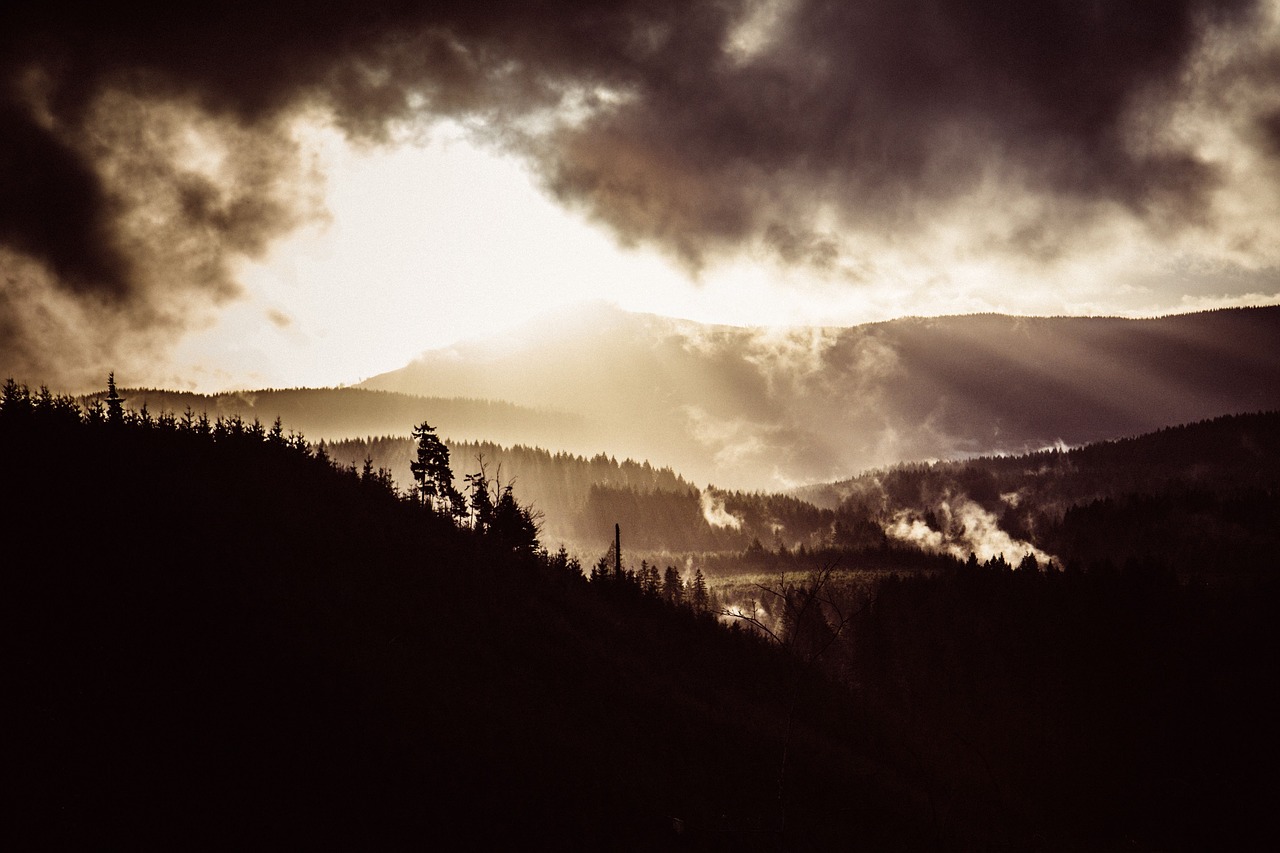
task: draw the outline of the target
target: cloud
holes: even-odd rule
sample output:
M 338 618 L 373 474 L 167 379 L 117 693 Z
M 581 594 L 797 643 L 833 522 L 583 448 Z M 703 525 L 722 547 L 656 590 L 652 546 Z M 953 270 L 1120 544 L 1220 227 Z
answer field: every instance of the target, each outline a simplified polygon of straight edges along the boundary
M 405 4 L 388 0 L 270 0 L 231 7 L 50 0 L 0 12 L 0 242 L 6 282 L 34 274 L 81 305 L 103 305 L 129 329 L 176 332 L 237 292 L 234 265 L 319 214 L 318 189 L 288 129 L 302 115 L 327 116 L 356 140 L 377 144 L 403 127 L 445 116 L 464 119 L 490 143 L 521 153 L 551 194 L 613 230 L 623 242 L 657 245 L 694 270 L 746 249 L 822 270 L 860 269 L 865 255 L 943 243 L 956 259 L 973 252 L 1002 253 L 1036 264 L 1054 262 L 1078 246 L 1138 236 L 1210 248 L 1249 269 L 1276 264 L 1274 200 L 1279 194 L 1280 47 L 1276 3 L 1259 0 L 1164 0 L 1148 4 L 961 0 L 832 3 L 815 0 L 652 0 Z M 7 302 L 26 299 L 33 286 L 4 284 Z M 102 351 L 122 346 L 112 335 L 96 334 Z M 0 355 L 13 364 L 14 344 L 4 343 Z
M 1006 206 L 985 206 L 996 221 L 989 239 L 1050 256 L 1083 224 L 1121 212 L 1164 228 L 1198 217 L 1221 180 L 1220 165 L 1192 144 L 1169 137 L 1169 112 L 1192 88 L 1186 80 L 1207 37 L 1245 25 L 1257 11 L 1251 3 L 1039 4 L 964 2 L 838 4 L 797 2 L 773 7 L 775 34 L 743 59 L 731 62 L 696 35 L 659 51 L 666 73 L 645 66 L 638 97 L 568 132 L 545 154 L 553 188 L 632 239 L 666 243 L 693 265 L 751 239 L 772 244 L 783 256 L 796 259 L 818 248 L 819 264 L 831 263 L 832 244 L 810 237 L 815 219 L 826 213 L 846 231 L 910 234 L 940 222 L 952 205 L 1008 199 L 1030 202 L 1012 216 Z

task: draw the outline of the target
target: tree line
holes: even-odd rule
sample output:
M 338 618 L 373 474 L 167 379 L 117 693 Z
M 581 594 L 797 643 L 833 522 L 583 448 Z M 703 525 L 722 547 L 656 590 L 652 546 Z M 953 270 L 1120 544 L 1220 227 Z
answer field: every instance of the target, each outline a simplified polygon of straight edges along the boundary
M 541 513 L 543 539 L 551 543 L 565 543 L 578 552 L 589 550 L 617 522 L 628 531 L 629 547 L 634 550 L 681 552 L 732 552 L 744 549 L 754 540 L 789 547 L 873 547 L 884 543 L 884 531 L 867 512 L 857 507 L 823 508 L 789 495 L 695 487 L 671 469 L 599 453 L 590 457 L 521 445 L 504 446 L 491 442 L 466 442 L 444 439 L 454 460 L 466 460 L 465 465 L 485 465 L 494 478 L 515 486 L 522 501 Z M 369 458 L 394 472 L 399 481 L 409 483 L 417 446 L 414 438 L 384 436 L 327 443 L 327 452 L 347 465 Z M 721 512 L 714 525 L 708 518 L 708 503 Z M 465 490 L 465 478 L 458 478 L 454 487 Z

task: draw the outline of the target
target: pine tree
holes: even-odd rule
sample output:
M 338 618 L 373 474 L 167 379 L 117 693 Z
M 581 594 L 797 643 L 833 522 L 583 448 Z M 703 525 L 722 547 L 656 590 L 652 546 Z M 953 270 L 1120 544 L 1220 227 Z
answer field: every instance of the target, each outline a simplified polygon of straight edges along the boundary
M 416 459 L 409 465 L 422 499 L 436 512 L 460 518 L 466 515 L 465 501 L 453 485 L 453 473 L 451 469 L 449 449 L 436 434 L 434 428 L 424 421 L 413 429 L 412 435 L 417 441 Z
M 470 491 L 469 503 L 473 526 L 477 531 L 484 532 L 492 525 L 496 508 L 490 488 L 490 483 L 482 456 L 479 460 L 479 470 L 475 473 L 467 475 L 464 478 Z
M 656 564 L 650 564 L 647 569 L 643 585 L 645 594 L 652 597 L 658 597 L 661 591 L 661 577 Z
M 668 566 L 665 571 L 663 581 L 663 596 L 665 600 L 674 605 L 682 605 L 684 600 L 684 583 L 677 569 L 673 566 Z
M 18 383 L 10 377 L 4 385 L 3 393 L 0 397 L 0 415 L 11 421 L 21 418 L 29 417 L 33 408 L 29 390 L 26 386 Z
M 490 532 L 504 547 L 521 556 L 531 556 L 539 550 L 538 532 L 538 524 L 532 513 L 516 501 L 513 494 L 512 486 L 506 485 L 493 510 L 493 519 Z
M 696 568 L 691 590 L 692 606 L 695 612 L 700 614 L 708 611 L 709 605 L 708 589 L 703 575 L 700 569 Z
M 123 423 L 124 419 L 123 399 L 119 394 L 116 387 L 114 377 L 114 372 L 110 372 L 108 379 L 108 394 L 106 400 L 108 424 L 119 425 Z
M 582 570 L 581 565 L 577 558 L 569 554 L 565 545 L 561 544 L 557 552 L 551 559 L 551 565 L 555 568 L 565 572 L 573 577 L 578 578 L 582 577 Z

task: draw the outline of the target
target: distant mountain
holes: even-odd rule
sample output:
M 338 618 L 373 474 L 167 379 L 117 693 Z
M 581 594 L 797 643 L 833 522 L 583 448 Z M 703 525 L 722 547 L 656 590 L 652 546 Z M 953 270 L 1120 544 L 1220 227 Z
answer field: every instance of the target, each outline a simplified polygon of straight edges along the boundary
M 480 397 L 577 413 L 597 436 L 595 447 L 672 467 L 696 482 L 745 489 L 784 487 L 838 479 L 858 471 L 905 461 L 1017 452 L 1124 437 L 1220 415 L 1280 408 L 1280 307 L 1237 309 L 1145 319 L 981 315 L 902 319 L 847 328 L 768 329 L 715 326 L 597 307 L 491 340 L 430 351 L 403 369 L 371 378 L 362 387 L 412 393 Z
M 313 441 L 389 435 L 406 437 L 416 425 L 426 419 L 440 434 L 459 440 L 487 440 L 505 442 L 537 442 L 556 447 L 563 443 L 580 444 L 585 427 L 582 417 L 537 406 L 532 407 L 462 396 L 446 398 L 352 388 L 307 388 L 251 390 L 208 395 L 157 389 L 122 389 L 126 407 L 137 411 L 145 406 L 154 417 L 163 412 L 181 414 L 189 408 L 195 416 L 206 414 L 211 418 L 238 416 L 250 422 L 256 419 L 268 426 L 280 417 L 286 430 L 298 431 Z M 85 398 L 90 400 L 103 398 L 105 392 Z

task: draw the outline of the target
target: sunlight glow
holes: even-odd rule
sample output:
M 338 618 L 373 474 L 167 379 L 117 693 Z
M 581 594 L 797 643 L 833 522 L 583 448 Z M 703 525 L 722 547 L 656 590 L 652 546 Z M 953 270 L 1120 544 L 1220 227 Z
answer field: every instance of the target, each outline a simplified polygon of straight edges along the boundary
M 237 269 L 247 297 L 225 308 L 216 322 L 186 339 L 177 355 L 202 391 L 226 387 L 348 384 L 403 365 L 421 352 L 461 340 L 495 335 L 570 305 L 602 299 L 630 310 L 737 325 L 873 319 L 893 314 L 852 291 L 834 300 L 831 285 L 817 276 L 748 258 L 721 265 L 694 281 L 675 263 L 651 248 L 623 248 L 608 232 L 566 211 L 540 190 L 520 160 L 474 144 L 461 127 L 444 123 L 433 126 L 425 139 L 409 138 L 387 147 L 355 148 L 333 127 L 312 123 L 298 126 L 297 140 L 324 181 L 328 219 L 303 228 L 276 244 L 266 257 Z M 204 365 L 219 364 L 216 374 Z
M 607 234 L 569 216 L 538 190 L 519 162 L 469 143 L 459 128 L 441 125 L 424 141 L 408 141 L 392 147 L 361 150 L 348 144 L 336 130 L 318 125 L 299 128 L 299 140 L 325 178 L 329 220 L 306 227 L 275 246 L 264 260 L 244 264 L 238 272 L 249 298 L 227 309 L 218 324 L 187 340 L 182 354 L 194 362 L 212 361 L 258 375 L 241 381 L 271 384 L 346 384 L 402 365 L 424 350 L 470 337 L 490 335 L 569 304 L 641 290 L 647 282 L 666 292 L 678 292 L 681 273 L 655 253 L 624 251 Z
M 994 312 L 1031 315 L 1098 314 L 1141 316 L 1237 303 L 1259 304 L 1280 301 L 1269 275 L 1241 283 L 1237 294 L 1211 290 L 1174 297 L 1160 284 L 1190 263 L 1156 253 L 1140 233 L 1111 233 L 1088 252 L 1040 265 L 1012 260 L 1006 252 L 975 253 L 965 210 L 922 240 L 891 241 L 845 234 L 840 264 L 831 269 L 788 267 L 757 245 L 693 275 L 653 247 L 624 248 L 608 231 L 565 209 L 544 192 L 526 162 L 481 143 L 464 127 L 446 122 L 409 129 L 388 145 L 354 146 L 331 124 L 314 117 L 295 126 L 294 136 L 324 195 L 328 216 L 281 239 L 260 260 L 244 262 L 235 272 L 246 292 L 179 345 L 172 371 L 194 390 L 351 384 L 404 365 L 425 351 L 469 339 L 490 338 L 573 305 L 600 300 L 627 309 L 708 323 L 772 326 L 847 326 L 899 317 Z M 217 151 L 193 137 L 189 154 L 216 169 Z

